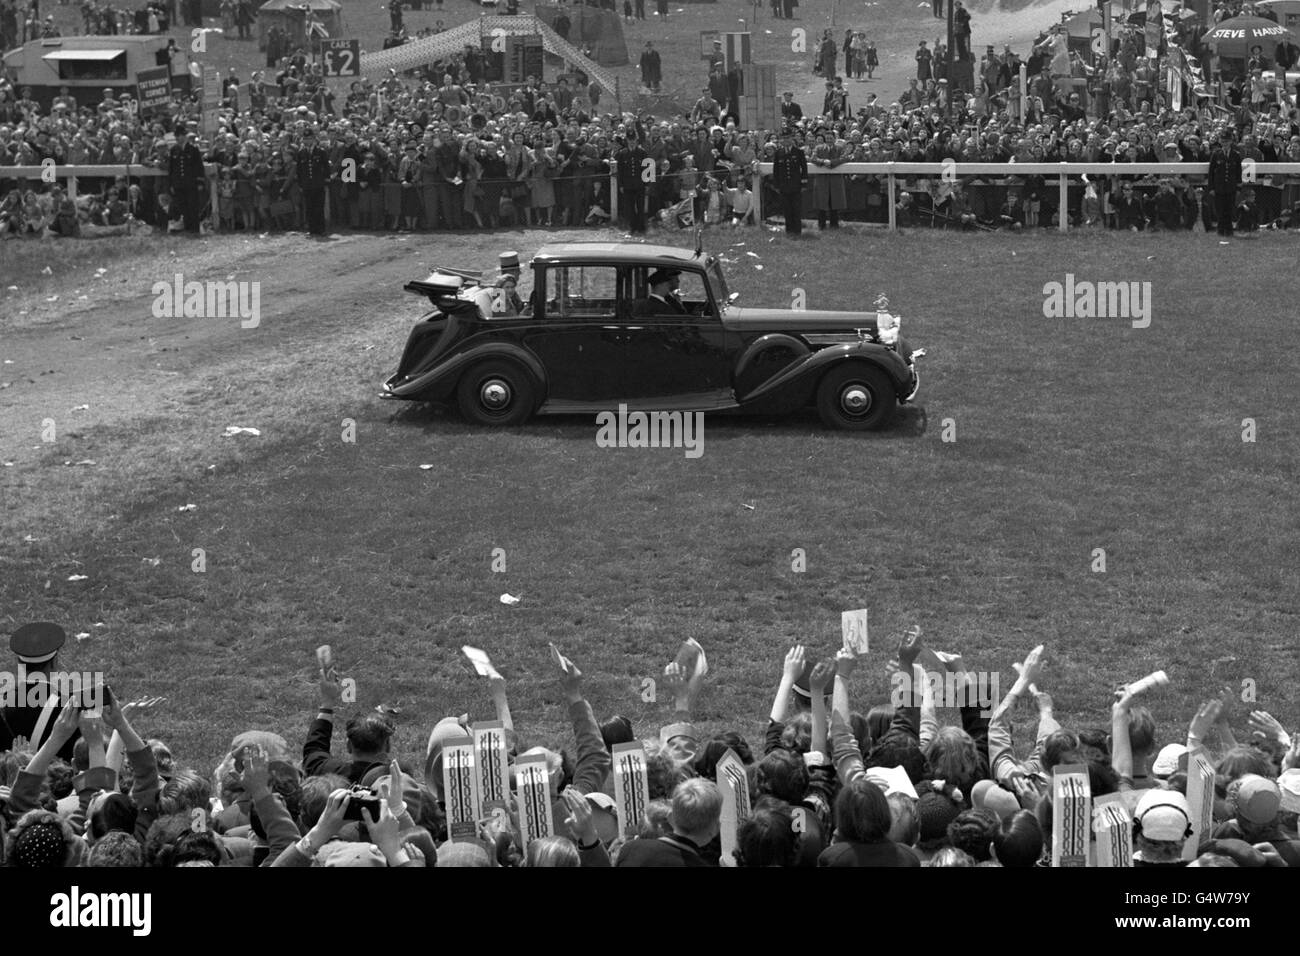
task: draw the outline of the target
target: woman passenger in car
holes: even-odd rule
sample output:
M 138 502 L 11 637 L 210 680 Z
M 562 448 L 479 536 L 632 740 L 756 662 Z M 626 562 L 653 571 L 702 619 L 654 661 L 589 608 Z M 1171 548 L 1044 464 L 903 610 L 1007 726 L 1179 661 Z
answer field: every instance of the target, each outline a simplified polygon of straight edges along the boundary
M 517 276 L 508 274 L 500 277 L 496 283 L 498 291 L 493 304 L 492 312 L 493 316 L 517 316 L 526 313 L 526 304 L 517 291 Z

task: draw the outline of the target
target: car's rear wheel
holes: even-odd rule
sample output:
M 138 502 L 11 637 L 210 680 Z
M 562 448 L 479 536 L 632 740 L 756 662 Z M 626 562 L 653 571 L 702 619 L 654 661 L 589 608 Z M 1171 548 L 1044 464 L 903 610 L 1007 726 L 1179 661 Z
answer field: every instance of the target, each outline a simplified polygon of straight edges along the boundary
M 537 389 L 527 372 L 520 366 L 512 362 L 500 360 L 489 360 L 472 366 L 460 379 L 457 390 L 459 408 L 466 418 L 483 425 L 508 426 L 521 424 L 531 416 L 536 407 Z
M 830 427 L 849 430 L 869 430 L 881 427 L 893 414 L 897 406 L 897 396 L 894 384 L 888 375 L 879 368 L 859 362 L 834 368 L 823 377 L 817 392 L 817 407 L 823 422 Z

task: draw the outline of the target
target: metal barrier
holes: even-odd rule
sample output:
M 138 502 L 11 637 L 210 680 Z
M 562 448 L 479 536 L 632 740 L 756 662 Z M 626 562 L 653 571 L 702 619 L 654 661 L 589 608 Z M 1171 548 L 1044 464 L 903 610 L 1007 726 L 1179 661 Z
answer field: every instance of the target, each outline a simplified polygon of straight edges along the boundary
M 1208 176 L 1209 163 L 919 163 L 887 162 L 883 163 L 845 163 L 833 168 L 809 165 L 809 175 L 871 175 L 887 177 L 889 230 L 896 230 L 896 197 L 897 177 L 913 176 L 954 180 L 964 176 L 988 176 L 1001 178 L 1030 175 L 1055 177 L 1059 190 L 1060 232 L 1068 232 L 1068 192 L 1071 178 L 1084 175 L 1108 177 L 1115 176 Z M 1281 175 L 1300 177 L 1300 163 L 1269 163 L 1255 162 L 1252 167 L 1254 176 Z M 762 222 L 762 180 L 773 171 L 773 163 L 760 163 L 753 179 L 755 218 Z

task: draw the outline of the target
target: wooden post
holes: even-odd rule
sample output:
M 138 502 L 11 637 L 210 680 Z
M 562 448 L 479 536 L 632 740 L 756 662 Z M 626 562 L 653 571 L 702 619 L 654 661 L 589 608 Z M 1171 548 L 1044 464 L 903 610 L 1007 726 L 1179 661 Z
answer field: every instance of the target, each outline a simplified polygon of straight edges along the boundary
M 69 172 L 67 175 L 67 197 L 75 203 L 77 196 L 77 179 L 75 173 Z
M 886 201 L 888 208 L 888 227 L 891 232 L 896 230 L 897 226 L 896 219 L 895 188 L 896 182 L 891 162 L 891 167 L 888 173 L 887 180 L 887 194 Z
M 762 175 L 756 163 L 752 184 L 753 205 L 755 224 L 761 227 L 763 223 L 762 196 Z
M 611 160 L 608 188 L 609 194 L 609 205 L 610 217 L 609 224 L 614 225 L 618 220 L 618 214 L 617 163 Z
M 219 231 L 220 225 L 219 202 L 219 189 L 217 165 L 213 163 L 204 163 L 204 170 L 209 188 L 209 197 L 211 205 L 211 213 L 212 229 L 214 233 Z
M 1066 164 L 1062 163 L 1062 170 L 1060 174 L 1059 187 L 1059 205 L 1058 209 L 1059 223 L 1059 232 L 1064 233 L 1068 232 L 1068 177 L 1065 171 Z

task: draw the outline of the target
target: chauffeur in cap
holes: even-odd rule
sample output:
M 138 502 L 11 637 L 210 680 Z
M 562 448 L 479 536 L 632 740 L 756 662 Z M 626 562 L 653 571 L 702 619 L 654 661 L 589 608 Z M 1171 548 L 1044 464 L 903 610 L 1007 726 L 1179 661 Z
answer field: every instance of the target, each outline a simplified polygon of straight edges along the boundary
M 0 713 L 0 751 L 9 750 L 16 737 L 27 737 L 33 752 L 39 748 L 64 703 L 49 687 L 49 674 L 54 668 L 59 651 L 66 642 L 66 632 L 58 625 L 47 621 L 22 625 L 11 635 L 10 646 L 26 678 L 14 687 L 17 701 L 7 701 Z M 77 735 L 73 735 L 59 752 L 59 757 L 70 761 Z M 44 691 L 32 690 L 41 684 L 46 685 Z
M 674 293 L 681 273 L 670 269 L 658 269 L 651 273 L 647 279 L 647 285 L 651 290 L 648 297 L 634 303 L 633 310 L 634 315 L 663 315 L 684 314 L 688 312 Z

